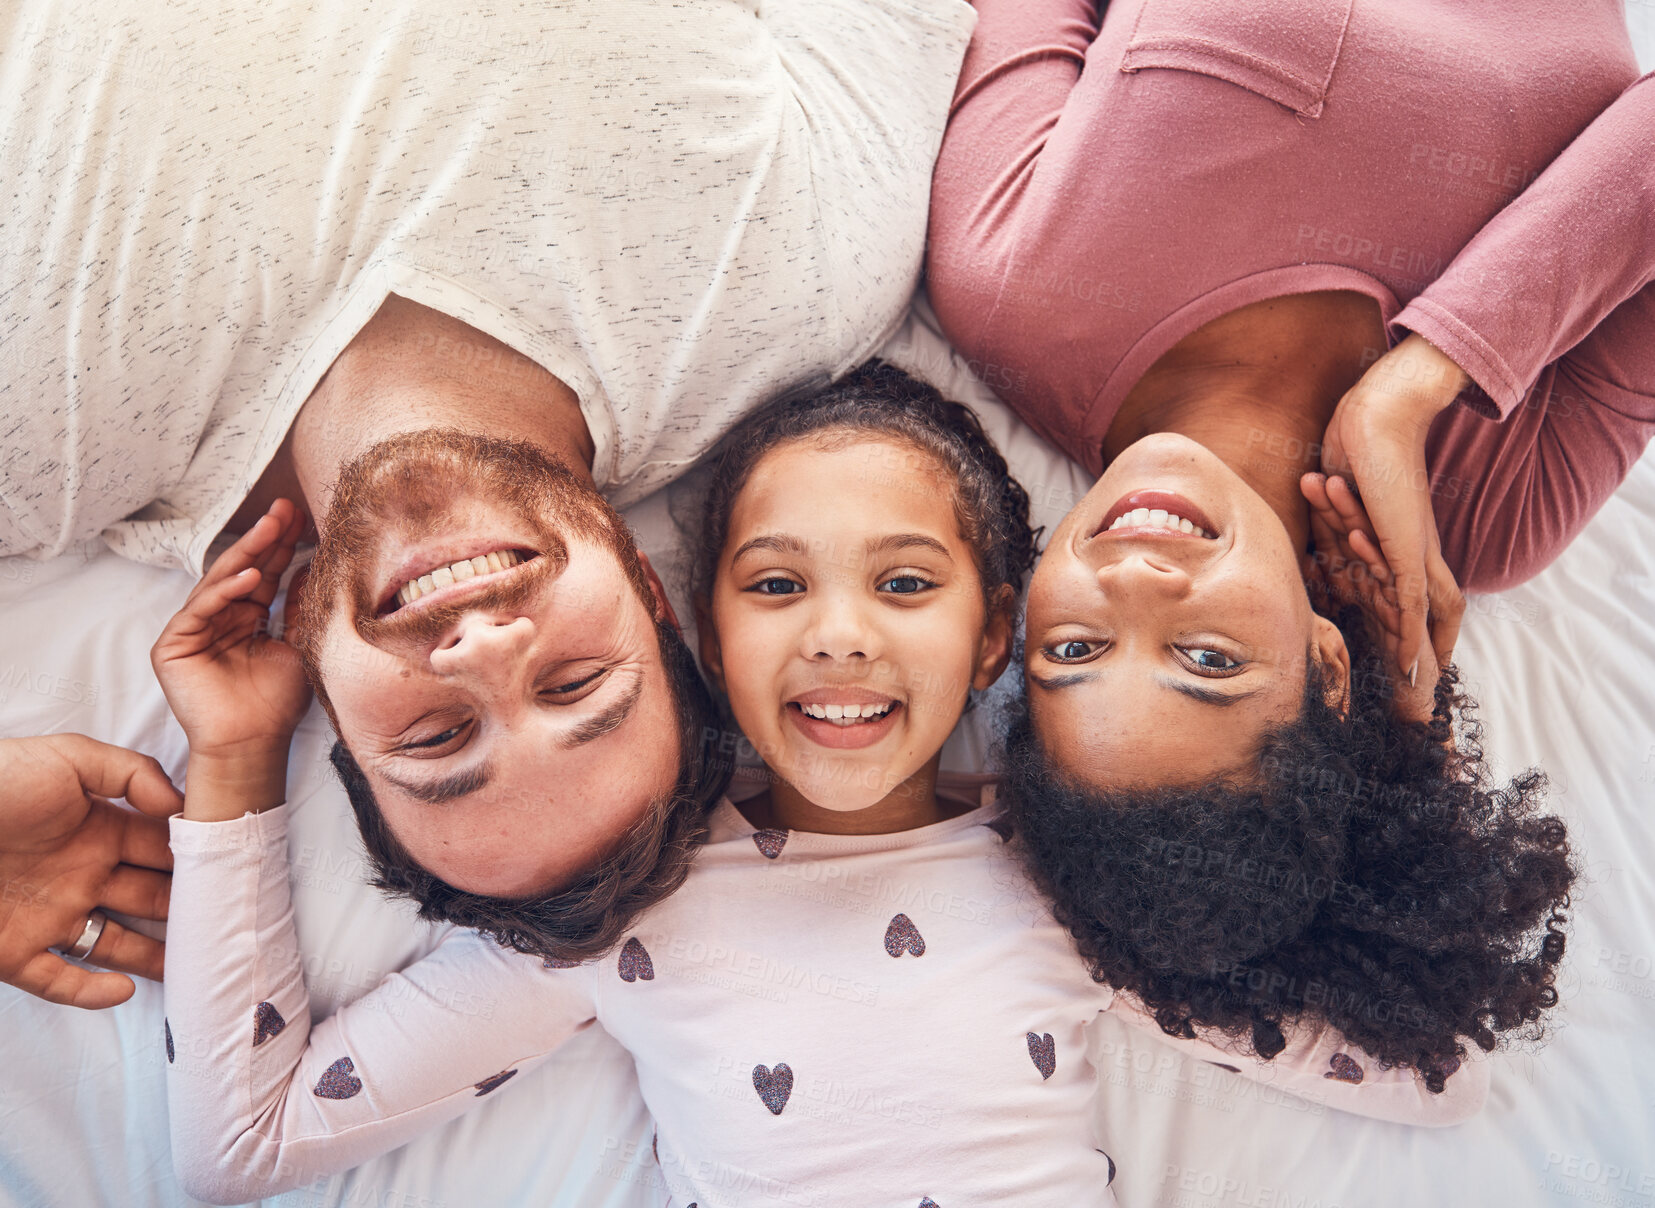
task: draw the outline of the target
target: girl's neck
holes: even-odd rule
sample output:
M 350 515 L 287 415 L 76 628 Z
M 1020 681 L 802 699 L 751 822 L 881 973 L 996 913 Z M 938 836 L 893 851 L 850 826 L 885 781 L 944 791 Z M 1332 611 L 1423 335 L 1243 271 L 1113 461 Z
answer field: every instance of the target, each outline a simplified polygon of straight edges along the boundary
M 826 809 L 806 799 L 792 785 L 776 777 L 768 791 L 740 803 L 739 810 L 749 823 L 760 829 L 774 829 L 838 835 L 868 835 L 891 834 L 920 828 L 958 816 L 974 808 L 969 804 L 937 796 L 936 789 L 940 753 L 911 777 L 875 804 L 853 811 Z

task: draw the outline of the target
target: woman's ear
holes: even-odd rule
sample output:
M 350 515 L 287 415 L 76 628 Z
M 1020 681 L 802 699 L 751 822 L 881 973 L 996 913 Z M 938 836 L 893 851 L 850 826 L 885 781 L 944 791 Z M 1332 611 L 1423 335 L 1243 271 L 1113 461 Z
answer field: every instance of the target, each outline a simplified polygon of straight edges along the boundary
M 636 554 L 655 597 L 656 602 L 655 619 L 668 621 L 681 635 L 682 629 L 663 584 L 647 556 L 642 549 L 637 549 Z
M 1001 585 L 992 601 L 979 648 L 971 686 L 975 691 L 984 691 L 995 683 L 1004 671 L 1010 658 L 1016 619 L 1016 592 L 1008 585 Z
M 1324 701 L 1344 719 L 1349 718 L 1352 696 L 1351 672 L 1349 652 L 1342 633 L 1331 620 L 1317 614 L 1313 616 L 1311 643 L 1313 656 L 1320 666 L 1324 687 Z
M 721 644 L 711 614 L 710 602 L 698 597 L 694 603 L 700 662 L 704 674 L 720 694 L 725 693 L 725 685 L 723 673 Z

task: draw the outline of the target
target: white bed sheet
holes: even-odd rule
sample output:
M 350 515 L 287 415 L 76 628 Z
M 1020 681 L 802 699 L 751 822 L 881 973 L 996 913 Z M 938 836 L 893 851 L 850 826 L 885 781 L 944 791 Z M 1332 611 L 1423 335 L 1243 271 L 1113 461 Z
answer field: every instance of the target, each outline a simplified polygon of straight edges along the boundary
M 1507 770 L 1544 766 L 1590 875 L 1577 897 L 1554 1034 L 1544 1048 L 1496 1056 L 1490 1103 L 1476 1120 L 1451 1130 L 1412 1130 L 1341 1115 L 1180 1058 L 1158 1042 L 1101 1020 L 1093 1043 L 1102 1078 L 1100 1113 L 1120 1174 L 1115 1188 L 1122 1204 L 1209 1208 L 1347 1208 L 1384 1203 L 1655 1206 L 1655 633 L 1655 456 L 1650 456 L 1557 565 L 1521 589 L 1471 601 L 1458 658 L 1482 706 L 1489 750 Z M 596 1029 L 456 1122 L 348 1173 L 267 1202 L 287 1206 L 658 1208 L 665 1198 L 649 1162 L 650 1127 L 625 1052 Z M 185 1205 L 168 1153 L 160 988 L 145 983 L 127 1005 L 95 1014 L 54 1007 L 0 985 L 0 1205 Z M 93 552 L 42 564 L 0 559 L 0 735 L 76 730 L 154 754 L 177 776 L 186 750 L 147 665 L 147 647 L 190 588 L 189 578 Z M 314 707 L 296 739 L 291 777 L 293 892 L 315 1015 L 328 1013 L 430 948 L 440 933 L 361 884 L 361 855 L 347 803 L 326 762 L 328 726 Z M 1009 415 L 928 327 L 922 313 L 888 346 L 887 355 L 976 405 L 1033 498 L 1037 522 L 1052 525 L 1085 489 L 1085 477 Z M 661 494 L 628 511 L 651 557 L 673 566 L 678 542 Z M 950 766 L 980 764 L 992 700 L 949 745 Z

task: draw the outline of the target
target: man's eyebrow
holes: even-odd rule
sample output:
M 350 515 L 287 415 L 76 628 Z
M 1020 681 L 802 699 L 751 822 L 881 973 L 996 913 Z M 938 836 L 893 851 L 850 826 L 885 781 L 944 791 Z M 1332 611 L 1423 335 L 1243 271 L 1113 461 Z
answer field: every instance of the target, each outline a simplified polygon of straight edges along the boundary
M 619 728 L 628 718 L 640 699 L 644 688 L 643 675 L 636 675 L 631 684 L 615 702 L 596 715 L 579 724 L 561 744 L 566 749 L 571 749 L 600 738 Z
M 1180 693 L 1201 703 L 1221 707 L 1230 707 L 1262 691 L 1262 686 L 1245 691 L 1229 693 L 1191 683 L 1187 681 L 1164 676 L 1157 676 L 1156 680 L 1163 687 Z
M 417 800 L 427 804 L 440 805 L 479 791 L 489 783 L 491 773 L 487 763 L 468 770 L 428 783 L 409 782 L 386 773 L 382 773 L 387 782 Z

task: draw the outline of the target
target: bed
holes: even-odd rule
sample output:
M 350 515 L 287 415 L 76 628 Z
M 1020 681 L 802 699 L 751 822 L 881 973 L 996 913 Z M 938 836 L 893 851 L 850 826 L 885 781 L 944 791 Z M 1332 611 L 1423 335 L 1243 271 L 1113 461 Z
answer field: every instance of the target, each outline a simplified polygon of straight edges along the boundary
M 1196 1208 L 1345 1208 L 1396 1203 L 1583 1204 L 1655 1208 L 1655 703 L 1655 456 L 1647 456 L 1574 546 L 1548 571 L 1521 589 L 1471 600 L 1458 653 L 1470 689 L 1481 701 L 1487 748 L 1501 770 L 1547 769 L 1554 808 L 1567 818 L 1588 875 L 1575 900 L 1561 1000 L 1546 1043 L 1495 1055 L 1489 1104 L 1477 1119 L 1449 1130 L 1415 1130 L 1356 1119 L 1189 1059 L 1106 1018 L 1096 1026 L 1092 1054 L 1100 1075 L 1099 1113 L 1120 1171 L 1114 1188 L 1122 1204 Z M 666 1200 L 650 1160 L 651 1127 L 624 1051 L 596 1028 L 459 1120 L 363 1167 L 267 1201 L 282 1206 L 657 1208 Z M 160 987 L 145 983 L 126 1005 L 96 1014 L 51 1006 L 0 985 L 0 1203 L 15 1205 L 190 1205 L 173 1172 L 168 1145 Z M 47 563 L 0 559 L 0 736 L 73 730 L 154 754 L 179 779 L 187 752 L 148 666 L 147 648 L 192 585 L 188 575 L 130 564 L 94 547 Z M 363 861 L 346 801 L 325 759 L 331 735 L 313 706 L 291 755 L 292 885 L 314 1015 L 326 1015 L 432 947 L 442 933 L 363 885 Z M 885 355 L 976 406 L 1030 493 L 1038 523 L 1051 527 L 1087 487 L 1083 474 L 1011 417 L 939 337 L 922 298 Z M 631 508 L 627 516 L 670 583 L 678 560 L 670 489 Z M 947 766 L 979 768 L 990 747 L 991 698 L 949 743 Z

